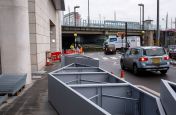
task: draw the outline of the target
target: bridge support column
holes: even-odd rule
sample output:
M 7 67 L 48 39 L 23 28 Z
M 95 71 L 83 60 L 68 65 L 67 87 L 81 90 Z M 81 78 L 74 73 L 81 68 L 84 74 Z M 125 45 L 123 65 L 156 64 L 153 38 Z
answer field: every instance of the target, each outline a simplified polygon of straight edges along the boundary
M 153 46 L 154 44 L 153 38 L 154 32 L 152 31 L 145 31 L 144 40 L 144 46 Z
M 28 6 L 28 0 L 0 0 L 0 15 L 1 13 L 0 20 L 0 25 L 1 23 L 0 32 L 0 41 L 1 59 L 2 73 L 7 74 L 14 74 L 27 73 L 27 79 L 26 81 L 28 85 L 31 81 L 31 71 L 30 52 L 29 32 L 29 25 Z

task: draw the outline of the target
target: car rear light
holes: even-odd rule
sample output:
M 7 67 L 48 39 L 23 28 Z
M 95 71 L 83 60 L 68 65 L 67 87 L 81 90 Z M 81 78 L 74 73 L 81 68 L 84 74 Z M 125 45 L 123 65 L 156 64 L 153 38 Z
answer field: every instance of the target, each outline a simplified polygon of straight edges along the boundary
M 169 56 L 164 56 L 163 59 L 165 60 L 169 60 L 170 59 Z
M 148 58 L 146 57 L 140 57 L 139 60 L 140 62 L 144 62 L 148 61 Z

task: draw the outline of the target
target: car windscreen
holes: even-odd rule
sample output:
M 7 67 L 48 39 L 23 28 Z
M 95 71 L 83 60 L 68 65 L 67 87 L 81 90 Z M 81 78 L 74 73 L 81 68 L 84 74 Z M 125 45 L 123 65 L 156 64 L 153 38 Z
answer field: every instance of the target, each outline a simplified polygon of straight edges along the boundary
M 143 49 L 143 55 L 150 56 L 161 56 L 166 54 L 165 50 L 163 49 L 165 48 L 152 48 L 150 49 Z
M 110 42 L 113 42 L 117 41 L 117 38 L 110 38 Z

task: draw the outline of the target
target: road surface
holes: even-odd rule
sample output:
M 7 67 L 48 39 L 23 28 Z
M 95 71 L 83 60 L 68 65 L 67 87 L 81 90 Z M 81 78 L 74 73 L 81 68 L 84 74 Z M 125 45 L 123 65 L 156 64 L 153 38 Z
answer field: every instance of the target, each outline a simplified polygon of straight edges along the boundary
M 142 85 L 151 89 L 157 92 L 160 92 L 160 83 L 161 79 L 165 79 L 171 81 L 176 82 L 176 66 L 175 68 L 172 64 L 167 74 L 165 75 L 161 75 L 160 72 L 144 72 L 139 75 L 134 75 L 131 71 L 127 70 L 125 72 L 125 80 L 135 85 Z M 120 76 L 121 67 L 120 66 L 120 57 L 121 55 L 117 53 L 116 55 L 106 55 L 102 52 L 95 52 L 91 53 L 86 53 L 84 54 L 100 61 L 100 67 L 110 72 L 113 72 L 115 75 Z

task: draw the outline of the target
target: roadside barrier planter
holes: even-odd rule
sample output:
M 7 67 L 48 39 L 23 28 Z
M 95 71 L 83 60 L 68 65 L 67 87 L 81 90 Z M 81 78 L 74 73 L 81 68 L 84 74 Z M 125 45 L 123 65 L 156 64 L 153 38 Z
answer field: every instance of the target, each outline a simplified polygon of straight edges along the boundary
M 171 82 L 166 80 L 162 80 L 161 84 L 160 95 L 161 101 L 164 108 L 167 114 L 168 115 L 176 115 L 176 83 Z
M 75 56 L 71 56 L 64 60 L 68 62 L 68 58 L 72 60 L 68 63 L 64 63 L 62 68 L 49 73 L 48 78 L 48 100 L 50 103 L 56 110 L 60 115 L 166 115 L 163 107 L 161 103 L 160 98 L 153 95 L 140 89 L 135 86 L 104 70 L 99 67 L 88 64 L 94 59 L 86 58 L 88 57 L 83 57 L 85 62 L 81 65 L 83 63 L 78 63 Z M 76 55 L 79 57 L 81 57 L 80 55 Z M 76 61 L 77 63 L 71 63 Z
M 86 66 L 99 67 L 99 60 L 97 60 L 90 58 L 90 57 L 78 54 L 73 54 L 75 55 L 65 55 L 61 56 L 61 63 L 62 67 L 63 67 L 70 64 L 74 63 L 75 64 L 85 65 Z
M 1 76 L 0 79 L 0 94 L 3 95 L 3 94 L 14 95 L 21 89 L 25 86 L 26 82 L 26 80 L 27 74 L 17 75 L 5 75 L 5 74 Z

